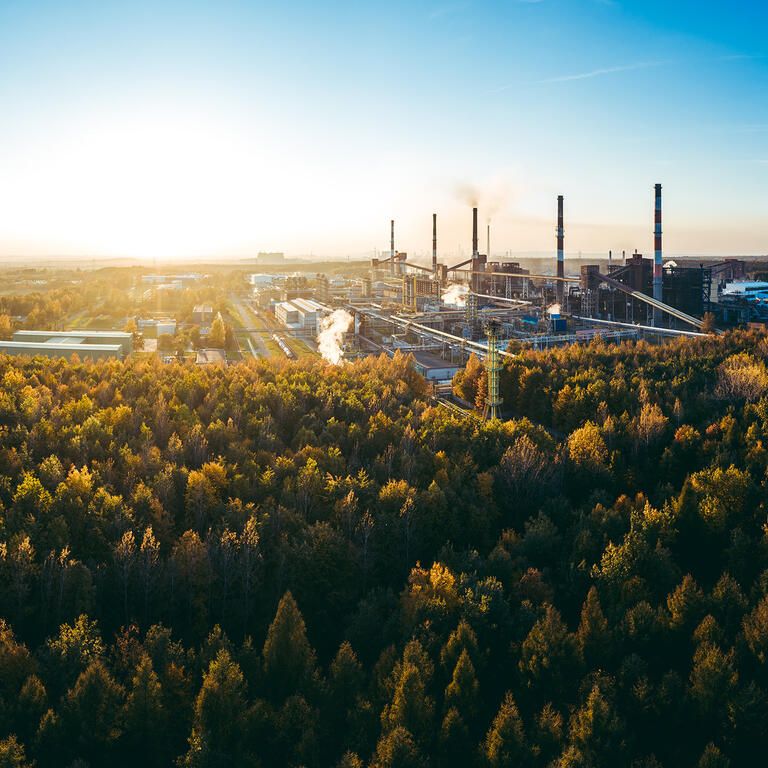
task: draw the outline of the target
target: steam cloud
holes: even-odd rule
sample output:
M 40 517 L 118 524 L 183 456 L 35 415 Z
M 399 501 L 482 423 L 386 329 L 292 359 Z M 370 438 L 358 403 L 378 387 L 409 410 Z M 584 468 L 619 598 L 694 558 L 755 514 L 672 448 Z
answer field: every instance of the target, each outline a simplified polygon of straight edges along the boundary
M 450 284 L 442 293 L 441 298 L 444 303 L 460 307 L 465 306 L 469 289 L 467 285 L 461 284 Z
M 354 318 L 350 313 L 342 309 L 338 309 L 326 317 L 322 318 L 320 325 L 321 329 L 317 337 L 318 350 L 324 359 L 335 366 L 341 364 L 343 358 L 342 345 L 343 335 L 351 328 Z

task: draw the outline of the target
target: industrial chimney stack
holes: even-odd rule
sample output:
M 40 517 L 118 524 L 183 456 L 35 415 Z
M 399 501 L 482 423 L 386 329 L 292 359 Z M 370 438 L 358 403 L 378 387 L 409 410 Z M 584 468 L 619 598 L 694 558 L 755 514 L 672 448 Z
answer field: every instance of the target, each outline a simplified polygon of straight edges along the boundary
M 476 260 L 479 254 L 478 247 L 478 211 L 477 207 L 473 207 L 473 228 L 472 251 L 472 258 Z
M 395 221 L 391 219 L 391 238 L 390 261 L 390 274 L 394 275 L 396 270 L 395 267 Z
M 432 268 L 433 276 L 436 280 L 437 276 L 437 214 L 433 212 L 433 227 L 432 250 Z
M 663 301 L 662 250 L 662 184 L 655 184 L 655 216 L 654 239 L 654 261 L 653 284 L 653 298 L 658 301 Z M 661 324 L 661 313 L 659 309 L 654 308 L 653 317 L 654 325 L 657 326 Z
M 562 310 L 564 284 L 563 280 L 564 276 L 564 237 L 563 214 L 563 196 L 559 195 L 557 199 L 558 206 L 557 237 L 557 277 L 560 278 L 557 282 L 556 287 L 556 293 L 557 301 L 561 306 L 561 312 Z

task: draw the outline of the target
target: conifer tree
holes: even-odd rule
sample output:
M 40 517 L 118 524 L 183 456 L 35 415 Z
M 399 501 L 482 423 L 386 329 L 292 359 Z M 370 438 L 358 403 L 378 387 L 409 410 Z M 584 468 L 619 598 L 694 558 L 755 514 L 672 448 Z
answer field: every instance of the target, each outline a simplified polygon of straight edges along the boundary
M 482 751 L 486 765 L 490 768 L 504 768 L 511 765 L 524 766 L 529 764 L 530 758 L 522 721 L 519 711 L 511 692 L 507 692 L 501 705 L 484 740 Z
M 62 711 L 62 720 L 67 739 L 67 747 L 73 751 L 73 756 L 81 757 L 87 762 L 98 762 L 112 754 L 120 736 L 120 713 L 124 692 L 121 686 L 114 680 L 101 660 L 94 660 L 78 678 L 73 688 L 66 694 Z
M 308 691 L 312 684 L 316 666 L 315 654 L 308 641 L 303 617 L 291 593 L 287 591 L 280 600 L 275 617 L 268 630 L 262 653 L 265 679 L 270 697 L 277 701 L 281 701 L 291 693 Z
M 464 648 L 459 658 L 453 673 L 452 679 L 445 691 L 445 708 L 455 707 L 466 722 L 472 722 L 478 711 L 479 705 L 479 684 L 476 677 L 474 668 L 468 652 Z
M 428 768 L 430 762 L 419 749 L 413 737 L 407 729 L 399 726 L 381 736 L 370 764 L 370 768 Z
M 195 703 L 193 726 L 189 742 L 189 750 L 184 758 L 183 765 L 198 768 L 204 766 L 208 768 L 245 764 L 251 759 L 244 747 L 245 733 L 244 727 L 246 712 L 245 685 L 242 672 L 227 650 L 221 650 L 206 672 Z
M 582 607 L 580 623 L 576 635 L 581 653 L 588 668 L 594 669 L 605 663 L 611 646 L 611 636 L 607 621 L 602 609 L 596 587 L 592 586 L 589 591 Z
M 138 759 L 143 756 L 143 762 L 161 766 L 168 757 L 163 748 L 166 737 L 167 713 L 164 706 L 162 687 L 148 655 L 143 655 L 133 675 L 123 711 L 123 719 L 125 730 L 125 747 Z M 150 755 L 146 750 L 147 743 L 154 745 Z

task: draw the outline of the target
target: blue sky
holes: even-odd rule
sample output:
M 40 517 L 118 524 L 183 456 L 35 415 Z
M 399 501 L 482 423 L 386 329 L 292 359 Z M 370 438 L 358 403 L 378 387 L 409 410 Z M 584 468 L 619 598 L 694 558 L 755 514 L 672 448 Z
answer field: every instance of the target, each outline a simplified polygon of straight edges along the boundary
M 492 253 L 548 252 L 553 249 L 555 196 L 566 196 L 566 248 L 569 253 L 651 249 L 653 183 L 665 185 L 665 249 L 670 253 L 768 253 L 768 9 L 759 2 L 556 0 L 489 2 L 142 2 L 0 2 L 0 254 L 66 254 L 186 257 L 249 254 L 256 248 L 355 256 L 388 246 L 389 218 L 397 218 L 398 247 L 419 254 L 431 248 L 431 212 L 439 213 L 441 252 L 468 250 L 469 202 L 476 196 L 484 220 L 492 219 Z

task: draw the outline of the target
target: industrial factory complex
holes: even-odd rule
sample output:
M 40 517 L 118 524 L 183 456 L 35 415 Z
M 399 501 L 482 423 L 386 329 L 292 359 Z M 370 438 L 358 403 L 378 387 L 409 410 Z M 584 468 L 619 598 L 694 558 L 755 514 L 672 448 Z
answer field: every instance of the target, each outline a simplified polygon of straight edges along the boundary
M 323 275 L 283 289 L 281 301 L 275 300 L 274 288 L 268 280 L 253 279 L 256 302 L 266 309 L 265 297 L 273 296 L 269 305 L 280 324 L 292 333 L 312 336 L 324 317 L 341 308 L 350 315 L 345 341 L 345 357 L 400 352 L 412 354 L 416 367 L 438 387 L 452 378 L 472 353 L 484 360 L 488 376 L 487 416 L 496 416 L 502 406 L 498 394 L 498 375 L 503 357 L 522 345 L 540 348 L 588 341 L 598 335 L 605 340 L 639 339 L 659 340 L 674 335 L 699 335 L 713 328 L 768 322 L 768 282 L 747 281 L 747 262 L 734 258 L 704 261 L 664 260 L 662 236 L 662 186 L 654 187 L 653 257 L 637 253 L 608 254 L 607 262 L 581 265 L 577 274 L 566 274 L 564 197 L 557 197 L 555 250 L 552 268 L 533 272 L 517 262 L 493 260 L 478 250 L 478 208 L 471 209 L 471 257 L 451 265 L 439 260 L 437 213 L 432 216 L 432 264 L 416 264 L 395 247 L 395 221 L 390 221 L 389 255 L 372 259 L 367 274 L 332 281 Z
M 432 384 L 438 400 L 470 411 L 470 405 L 451 400 L 451 381 L 473 354 L 483 362 L 487 377 L 485 414 L 489 419 L 504 413 L 498 380 L 505 358 L 513 358 L 526 348 L 541 349 L 588 342 L 597 337 L 609 343 L 645 339 L 654 344 L 674 336 L 699 336 L 736 326 L 768 328 L 768 266 L 736 258 L 698 260 L 664 258 L 662 185 L 649 188 L 649 202 L 653 200 L 653 221 L 648 220 L 648 234 L 653 236 L 653 254 L 609 252 L 604 259 L 566 261 L 567 220 L 564 196 L 553 199 L 553 256 L 526 261 L 491 256 L 489 230 L 485 254 L 479 250 L 478 207 L 466 208 L 467 255 L 453 259 L 440 258 L 438 214 L 431 214 L 431 256 L 417 261 L 397 246 L 395 220 L 388 221 L 389 247 L 369 260 L 332 264 L 326 274 L 295 270 L 278 254 L 262 254 L 244 292 L 242 266 L 226 277 L 226 293 L 209 282 L 210 276 L 198 272 L 142 276 L 131 291 L 138 302 L 137 316 L 120 322 L 125 331 L 91 329 L 58 331 L 16 330 L 11 340 L 0 341 L 0 353 L 91 358 L 126 358 L 137 349 L 165 360 L 194 359 L 199 365 L 223 364 L 241 359 L 243 355 L 300 357 L 319 354 L 334 363 L 371 355 L 409 354 L 417 370 Z M 225 327 L 211 344 L 212 326 L 218 317 Z

